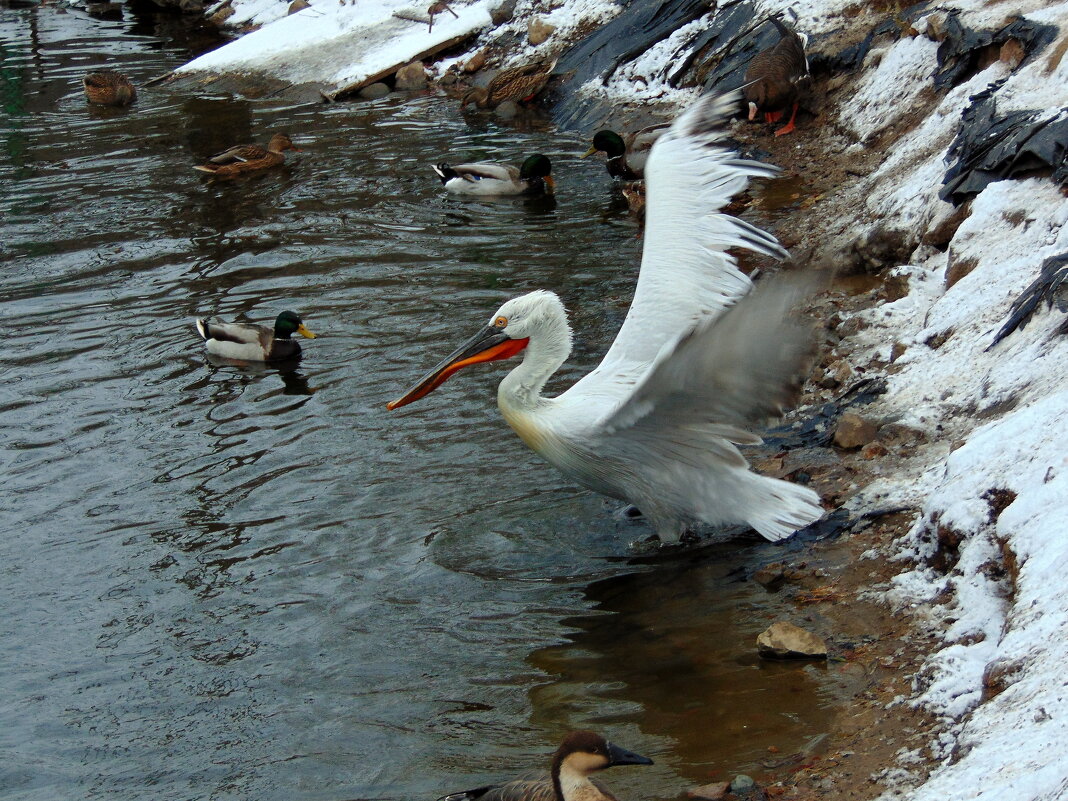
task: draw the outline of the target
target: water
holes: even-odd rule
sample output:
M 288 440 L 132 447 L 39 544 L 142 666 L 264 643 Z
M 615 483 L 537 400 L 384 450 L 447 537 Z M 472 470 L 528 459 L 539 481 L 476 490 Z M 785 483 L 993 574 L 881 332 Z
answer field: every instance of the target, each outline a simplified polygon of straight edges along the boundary
M 180 64 L 204 42 L 166 16 L 105 21 L 45 6 L 0 10 L 2 102 L 0 177 L 0 293 L 6 337 L 0 364 L 0 429 L 4 482 L 0 552 L 0 789 L 5 799 L 257 799 L 428 798 L 541 764 L 566 730 L 591 726 L 658 763 L 606 777 L 624 798 L 672 797 L 690 784 L 762 769 L 769 745 L 788 753 L 825 730 L 845 695 L 844 679 L 820 666 L 766 665 L 753 656 L 754 635 L 790 609 L 739 576 L 739 568 L 773 558 L 777 549 L 744 541 L 673 555 L 637 557 L 629 545 L 650 532 L 613 514 L 618 506 L 576 488 L 527 451 L 498 417 L 493 399 L 501 368 L 472 369 L 398 414 L 383 405 L 482 324 L 505 298 L 538 287 L 556 289 L 572 311 L 577 352 L 551 388 L 558 391 L 595 363 L 623 318 L 635 277 L 641 239 L 598 162 L 578 160 L 586 143 L 538 122 L 504 128 L 431 94 L 369 103 L 289 107 L 158 87 L 142 89 L 133 110 L 87 108 L 77 83 L 85 70 L 107 64 L 141 83 Z M 268 321 L 289 307 L 320 333 L 297 368 L 240 369 L 207 361 L 191 324 L 195 314 Z M 445 197 L 426 165 L 442 159 L 503 158 L 515 162 L 538 150 L 554 159 L 558 198 L 471 202 Z M 190 166 L 235 141 L 264 141 L 285 129 L 303 149 L 284 168 L 234 183 L 212 182 Z

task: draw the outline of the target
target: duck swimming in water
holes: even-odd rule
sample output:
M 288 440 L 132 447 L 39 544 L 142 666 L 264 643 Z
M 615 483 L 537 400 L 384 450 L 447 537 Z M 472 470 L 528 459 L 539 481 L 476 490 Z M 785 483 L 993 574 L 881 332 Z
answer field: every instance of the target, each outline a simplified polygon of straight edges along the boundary
M 635 504 L 652 523 L 662 543 L 676 542 L 694 524 L 746 523 L 769 540 L 779 540 L 823 516 L 819 498 L 810 488 L 753 473 L 737 446 L 761 443 L 755 431 L 792 399 L 799 375 L 813 352 L 811 330 L 792 319 L 791 311 L 811 290 L 812 281 L 771 279 L 754 286 L 727 249 L 745 248 L 776 259 L 788 255 L 771 235 L 720 211 L 754 177 L 772 177 L 777 169 L 742 157 L 720 145 L 740 95 L 736 93 L 699 100 L 655 143 L 646 169 L 646 217 L 642 262 L 633 301 L 618 335 L 599 366 L 558 397 L 543 397 L 542 387 L 571 354 L 572 334 L 563 303 L 556 294 L 541 289 L 508 301 L 491 317 L 485 327 L 386 408 L 396 409 L 422 398 L 463 367 L 523 354 L 523 361 L 499 383 L 497 399 L 503 417 L 526 444 L 569 477 L 591 490 Z
M 207 164 L 195 166 L 195 170 L 221 177 L 231 177 L 241 174 L 281 165 L 284 161 L 284 150 L 301 151 L 295 146 L 288 135 L 280 132 L 272 136 L 266 148 L 256 144 L 243 144 L 232 147 L 210 158 Z
M 453 193 L 485 196 L 553 193 L 555 186 L 551 173 L 551 163 L 547 156 L 536 154 L 527 158 L 518 169 L 512 166 L 493 163 L 472 163 L 452 166 L 442 163 L 432 167 L 448 191 Z
M 567 735 L 553 756 L 549 774 L 534 778 L 513 780 L 507 782 L 449 794 L 437 801 L 617 801 L 616 797 L 601 783 L 591 778 L 592 774 L 610 767 L 622 765 L 652 765 L 652 760 L 616 746 L 592 731 L 574 731 Z
M 246 361 L 269 361 L 293 359 L 300 355 L 301 347 L 291 338 L 294 333 L 307 338 L 317 337 L 303 323 L 300 317 L 292 311 L 283 311 L 276 319 L 273 329 L 262 325 L 231 323 L 204 318 L 196 319 L 196 329 L 205 341 L 208 353 L 225 358 Z
M 83 87 L 88 102 L 96 105 L 123 106 L 132 104 L 136 99 L 136 89 L 125 75 L 111 70 L 101 70 L 86 74 L 83 78 Z
M 594 135 L 591 146 L 580 158 L 584 159 L 598 152 L 606 153 L 606 165 L 608 173 L 614 178 L 629 181 L 641 180 L 644 176 L 644 168 L 652 145 L 667 128 L 667 124 L 648 127 L 632 133 L 625 138 L 616 132 L 607 129 L 599 131 Z

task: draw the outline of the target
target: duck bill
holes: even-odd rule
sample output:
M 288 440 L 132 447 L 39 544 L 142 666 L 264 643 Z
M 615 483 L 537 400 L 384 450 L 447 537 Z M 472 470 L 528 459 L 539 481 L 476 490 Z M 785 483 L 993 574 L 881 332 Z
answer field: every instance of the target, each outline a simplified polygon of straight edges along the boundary
M 316 338 L 317 335 L 307 328 L 304 324 L 300 324 L 295 332 L 306 338 L 312 339 Z
M 388 410 L 394 410 L 417 400 L 433 391 L 458 370 L 474 364 L 511 358 L 527 346 L 529 339 L 513 339 L 496 327 L 487 326 L 445 359 L 421 379 L 399 398 L 386 404 Z
M 654 764 L 653 760 L 622 748 L 611 743 L 607 743 L 608 753 L 610 761 L 609 766 L 626 765 L 649 765 Z
M 597 148 L 592 146 L 579 158 L 584 159 L 592 155 L 597 152 Z
M 555 192 L 555 181 L 551 175 L 543 177 L 544 183 L 548 193 L 553 195 Z

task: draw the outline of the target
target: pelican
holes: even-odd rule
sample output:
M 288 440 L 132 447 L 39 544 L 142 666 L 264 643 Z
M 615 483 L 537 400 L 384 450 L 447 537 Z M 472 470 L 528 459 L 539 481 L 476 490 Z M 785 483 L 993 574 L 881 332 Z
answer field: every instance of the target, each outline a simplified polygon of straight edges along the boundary
M 552 292 L 540 290 L 507 301 L 474 336 L 386 408 L 394 410 L 423 397 L 464 366 L 523 355 L 523 360 L 498 385 L 498 405 L 504 418 L 526 444 L 570 478 L 591 490 L 635 504 L 653 525 L 662 543 L 674 543 L 693 526 L 745 523 L 770 540 L 781 539 L 822 517 L 819 497 L 811 489 L 753 473 L 737 446 L 762 442 L 750 428 L 778 412 L 791 397 L 795 379 L 811 353 L 811 334 L 791 317 L 790 311 L 810 290 L 811 281 L 776 279 L 753 285 L 726 249 L 737 246 L 780 259 L 787 254 L 772 235 L 719 211 L 755 177 L 772 177 L 778 169 L 743 158 L 721 146 L 725 124 L 740 102 L 739 93 L 701 99 L 677 119 L 653 147 L 646 167 L 646 225 L 642 261 L 634 298 L 623 325 L 600 365 L 556 398 L 541 395 L 544 384 L 570 355 L 572 336 L 563 302 Z
M 590 778 L 592 773 L 617 765 L 651 765 L 654 761 L 608 742 L 602 736 L 590 731 L 573 731 L 567 735 L 553 756 L 549 775 L 534 778 L 518 779 L 443 796 L 437 801 L 617 801 L 616 797 L 600 783 Z

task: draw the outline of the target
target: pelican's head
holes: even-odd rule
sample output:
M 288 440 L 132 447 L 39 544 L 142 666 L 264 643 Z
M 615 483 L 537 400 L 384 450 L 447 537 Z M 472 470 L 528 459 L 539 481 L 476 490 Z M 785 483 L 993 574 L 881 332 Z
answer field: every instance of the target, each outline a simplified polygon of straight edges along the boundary
M 570 349 L 570 331 L 566 322 L 566 311 L 558 296 L 549 291 L 538 290 L 510 300 L 503 304 L 490 319 L 487 326 L 457 349 L 399 398 L 387 404 L 387 409 L 393 410 L 419 399 L 434 390 L 453 374 L 464 367 L 483 362 L 508 359 L 524 350 L 533 338 L 544 339 L 550 337 L 561 340 L 566 347 L 564 358 Z
M 567 735 L 554 755 L 552 770 L 553 780 L 567 784 L 571 780 L 583 780 L 594 772 L 618 765 L 653 765 L 652 760 L 617 746 L 606 740 L 600 735 L 591 731 L 574 731 Z

